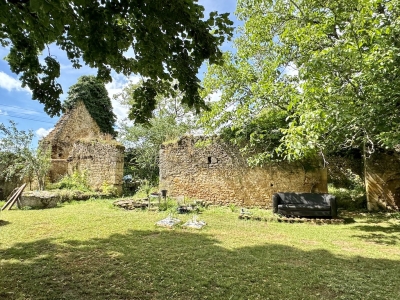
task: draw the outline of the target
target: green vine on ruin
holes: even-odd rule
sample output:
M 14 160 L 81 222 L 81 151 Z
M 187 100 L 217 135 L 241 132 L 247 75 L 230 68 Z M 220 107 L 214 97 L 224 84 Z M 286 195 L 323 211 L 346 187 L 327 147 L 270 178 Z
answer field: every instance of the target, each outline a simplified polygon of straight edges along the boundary
M 91 76 L 82 76 L 78 79 L 77 83 L 71 86 L 68 92 L 68 96 L 63 105 L 64 112 L 75 107 L 78 101 L 82 101 L 90 114 L 100 128 L 103 133 L 109 134 L 115 137 L 116 133 L 114 127 L 116 116 L 113 111 L 111 100 L 108 95 L 107 91 L 103 82 L 99 80 L 94 76 L 90 75 Z

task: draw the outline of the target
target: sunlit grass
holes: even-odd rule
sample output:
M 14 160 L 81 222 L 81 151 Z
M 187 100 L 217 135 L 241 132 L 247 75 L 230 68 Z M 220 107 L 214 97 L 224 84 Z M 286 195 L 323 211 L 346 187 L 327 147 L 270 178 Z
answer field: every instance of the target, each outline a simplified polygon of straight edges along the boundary
M 332 299 L 400 299 L 400 290 L 397 279 L 400 272 L 400 220 L 383 215 L 355 215 L 353 223 L 341 225 L 290 224 L 274 222 L 238 220 L 238 211 L 228 207 L 206 209 L 198 218 L 207 222 L 207 226 L 201 230 L 178 228 L 170 229 L 155 227 L 155 223 L 167 216 L 170 212 L 136 211 L 125 211 L 114 207 L 111 199 L 70 203 L 53 209 L 39 210 L 13 210 L 0 212 L 0 299 Z M 184 222 L 190 219 L 193 215 L 175 215 Z M 258 214 L 272 214 L 268 212 L 253 211 Z

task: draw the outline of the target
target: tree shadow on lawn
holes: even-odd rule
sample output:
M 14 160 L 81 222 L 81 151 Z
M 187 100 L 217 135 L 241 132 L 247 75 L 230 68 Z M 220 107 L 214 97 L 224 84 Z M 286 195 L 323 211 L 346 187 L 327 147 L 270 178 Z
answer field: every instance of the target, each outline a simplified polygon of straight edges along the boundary
M 31 243 L 21 243 L 0 252 L 0 299 L 269 299 L 330 299 L 334 298 L 357 299 L 400 299 L 400 290 L 395 279 L 400 272 L 400 262 L 393 260 L 337 256 L 325 250 L 302 251 L 296 248 L 277 244 L 268 244 L 230 250 L 222 247 L 217 240 L 203 233 L 173 230 L 161 230 L 159 231 L 131 231 L 124 235 L 116 234 L 104 239 L 94 239 L 87 241 L 70 241 L 60 244 L 50 238 Z
M 1 220 L 0 221 L 0 226 L 4 226 L 10 224 L 10 222 L 9 221 Z
M 393 245 L 399 244 L 400 238 L 400 224 L 392 224 L 388 223 L 388 226 L 377 225 L 375 224 L 371 224 L 355 226 L 353 228 L 357 230 L 365 232 L 364 234 L 358 235 L 353 236 L 362 239 L 380 244 Z

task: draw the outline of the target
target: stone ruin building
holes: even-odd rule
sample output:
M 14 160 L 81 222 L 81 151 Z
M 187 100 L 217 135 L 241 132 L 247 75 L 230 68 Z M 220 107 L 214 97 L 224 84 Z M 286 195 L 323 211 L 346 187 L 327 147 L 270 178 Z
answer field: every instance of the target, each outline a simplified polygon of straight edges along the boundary
M 312 166 L 302 163 L 290 163 L 284 162 L 276 163 L 263 167 L 250 168 L 236 147 L 216 137 L 211 138 L 186 136 L 173 143 L 164 144 L 160 151 L 160 189 L 167 189 L 170 196 L 181 196 L 208 201 L 217 204 L 224 204 L 231 203 L 243 206 L 272 207 L 272 195 L 276 192 L 307 192 L 324 193 L 328 192 L 328 180 L 340 173 L 344 176 L 343 171 L 350 170 L 361 177 L 365 181 L 367 201 L 367 208 L 372 211 L 379 210 L 399 210 L 400 204 L 400 151 L 378 151 L 364 161 L 362 156 L 349 158 L 341 157 L 330 157 L 331 164 L 324 168 L 317 162 Z M 196 146 L 198 142 L 208 140 L 207 146 Z
M 102 133 L 99 127 L 90 115 L 83 102 L 79 101 L 75 107 L 65 113 L 60 119 L 53 130 L 41 141 L 42 145 L 51 148 L 51 161 L 52 163 L 49 175 L 50 182 L 56 182 L 61 179 L 64 175 L 73 173 L 76 171 L 81 172 L 86 170 L 88 173 L 88 183 L 94 190 L 99 189 L 103 184 L 112 185 L 120 194 L 122 190 L 123 165 L 124 161 L 124 147 L 109 136 Z
M 202 137 L 185 136 L 174 143 L 164 144 L 160 151 L 160 189 L 166 189 L 171 196 L 183 196 L 207 201 L 217 204 L 226 204 L 231 203 L 242 206 L 250 207 L 254 206 L 265 207 L 272 207 L 272 195 L 277 191 L 300 192 L 310 192 L 323 193 L 327 192 L 327 171 L 316 162 L 313 166 L 297 163 L 284 163 L 274 164 L 263 167 L 250 168 L 238 149 L 217 137 L 208 138 Z M 199 141 L 210 141 L 207 146 L 197 146 Z

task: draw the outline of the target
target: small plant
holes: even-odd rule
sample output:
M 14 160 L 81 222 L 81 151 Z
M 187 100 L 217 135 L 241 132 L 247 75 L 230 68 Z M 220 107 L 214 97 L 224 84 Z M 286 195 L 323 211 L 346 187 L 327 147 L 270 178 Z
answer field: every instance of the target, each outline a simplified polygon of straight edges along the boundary
M 162 201 L 159 206 L 159 211 L 174 211 L 175 213 L 177 206 L 177 202 L 172 199 L 168 197 L 167 197 L 166 201 Z
M 228 204 L 230 205 L 228 206 L 231 211 L 231 212 L 235 212 L 237 210 L 237 206 L 235 204 L 231 203 L 232 204 Z
M 84 170 L 80 172 L 76 171 L 70 175 L 69 174 L 64 176 L 59 182 L 53 185 L 53 187 L 60 189 L 64 189 L 86 191 L 90 191 L 90 188 L 88 182 L 88 170 Z
M 117 194 L 117 188 L 114 186 L 105 181 L 105 182 L 102 183 L 101 188 L 100 188 L 102 193 L 113 196 Z
M 154 188 L 155 187 L 151 186 L 148 180 L 143 180 L 142 183 L 139 188 L 138 191 L 139 194 L 145 194 L 146 198 L 149 198 L 151 192 Z

